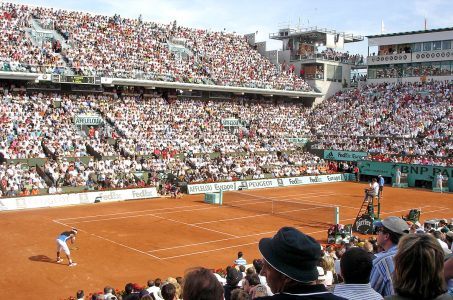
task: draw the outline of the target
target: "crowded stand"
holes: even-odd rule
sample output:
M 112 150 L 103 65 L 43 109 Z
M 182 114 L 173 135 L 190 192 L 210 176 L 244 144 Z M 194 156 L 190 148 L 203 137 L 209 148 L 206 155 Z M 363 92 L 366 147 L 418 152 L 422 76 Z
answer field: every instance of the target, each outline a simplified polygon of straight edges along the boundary
M 368 152 L 368 159 L 385 162 L 400 162 L 427 165 L 452 166 L 452 126 L 450 82 L 424 84 L 382 85 L 370 85 L 361 90 L 352 90 L 340 93 L 311 110 L 298 101 L 255 99 L 239 97 L 228 100 L 187 98 L 182 97 L 172 100 L 165 99 L 156 93 L 148 96 L 117 95 L 110 92 L 95 94 L 26 93 L 6 92 L 2 99 L 1 120 L 1 151 L 4 159 L 50 158 L 44 168 L 53 186 L 85 186 L 91 188 L 128 187 L 143 183 L 131 174 L 135 172 L 171 173 L 184 182 L 209 182 L 230 180 L 324 174 L 334 171 L 323 160 L 307 152 L 300 152 L 301 146 L 290 139 L 296 137 L 309 137 L 313 149 L 330 149 Z M 103 125 L 79 127 L 73 123 L 78 114 L 96 115 L 103 119 Z M 94 155 L 99 157 L 89 166 L 79 165 L 70 167 L 70 161 L 64 162 L 65 157 L 81 158 Z M 156 176 L 151 175 L 144 184 L 158 186 Z M 223 121 L 233 119 L 237 121 L 236 126 L 230 126 Z M 102 163 L 96 161 L 103 157 L 114 157 Z M 100 172 L 95 179 L 89 171 Z
M 118 14 L 112 17 L 44 8 L 2 3 L 3 16 L 1 25 L 9 31 L 2 49 L 4 66 L 25 63 L 29 65 L 47 66 L 46 73 L 52 72 L 52 68 L 61 66 L 62 56 L 75 73 L 86 75 L 122 78 L 130 78 L 184 82 L 271 89 L 306 91 L 314 90 L 302 79 L 291 72 L 283 72 L 249 45 L 244 37 L 228 33 L 186 28 L 176 25 L 176 22 L 166 25 L 134 19 L 121 18 Z M 33 46 L 32 40 L 25 36 L 25 29 L 29 27 L 31 18 L 38 20 L 45 20 L 47 24 L 53 24 L 55 30 L 61 34 L 69 47 L 57 46 L 59 54 L 54 52 L 54 45 L 50 41 L 43 43 L 41 48 Z M 13 71 L 38 71 L 30 68 L 13 67 Z M 17 54 L 17 48 L 29 50 Z M 178 51 L 172 51 L 180 46 Z
M 0 45 L 0 70 L 3 71 L 43 73 L 51 73 L 57 68 L 64 66 L 64 62 L 59 54 L 54 52 L 52 43 L 48 41 L 43 42 L 40 46 L 35 46 L 27 34 L 25 29 L 30 27 L 30 17 L 28 9 L 24 6 L 7 3 L 2 2 L 0 6 L 0 26 L 2 29 L 2 42 Z
M 301 58 L 308 59 L 321 58 L 326 60 L 337 61 L 343 63 L 356 65 L 360 65 L 364 64 L 364 59 L 363 55 L 361 55 L 357 54 L 353 55 L 348 52 L 335 51 L 335 50 L 331 48 L 327 48 L 318 53 L 308 53 L 304 55 L 301 56 Z
M 309 175 L 316 175 L 330 173 L 331 171 L 323 160 L 316 156 L 307 152 L 290 154 L 284 153 L 279 156 L 277 153 L 258 154 L 254 154 L 243 156 L 224 155 L 212 158 L 208 155 L 188 157 L 182 160 L 177 158 L 168 158 L 166 161 L 161 159 L 148 159 L 143 169 L 158 172 L 164 168 L 171 173 L 178 177 L 181 181 L 193 183 L 202 182 L 209 182 L 228 181 L 248 179 L 276 178 L 283 177 Z
M 39 194 L 39 189 L 47 188 L 46 184 L 42 177 L 38 174 L 35 167 L 30 167 L 26 164 L 19 163 L 15 164 L 11 163 L 9 164 L 0 164 L 0 185 L 0 194 L 7 197 L 35 195 Z
M 339 93 L 327 101 L 323 102 L 317 109 L 312 112 L 310 121 L 317 133 L 327 133 L 334 132 L 339 135 L 391 137 L 443 139 L 451 136 L 453 131 L 452 114 L 452 105 L 451 82 L 433 82 L 424 84 L 420 83 L 389 84 L 369 85 L 360 90 L 355 89 Z M 407 124 L 410 119 L 411 123 Z
M 453 124 L 451 82 L 431 82 L 429 83 L 414 83 L 367 85 L 361 90 L 355 89 L 339 93 L 319 106 L 311 112 L 307 122 L 312 125 L 311 132 L 316 135 L 314 148 L 359 151 L 366 151 L 372 155 L 403 156 L 411 156 L 424 158 L 438 160 L 451 164 L 451 159 L 453 148 L 451 138 L 453 131 Z

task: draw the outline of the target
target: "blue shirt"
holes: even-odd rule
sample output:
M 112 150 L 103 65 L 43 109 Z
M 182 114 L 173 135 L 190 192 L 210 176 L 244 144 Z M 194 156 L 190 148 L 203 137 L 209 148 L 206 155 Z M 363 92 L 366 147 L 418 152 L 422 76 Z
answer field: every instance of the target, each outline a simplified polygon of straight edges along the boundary
M 379 177 L 379 186 L 384 186 L 384 184 L 385 182 L 383 177 Z
M 384 298 L 373 289 L 369 283 L 367 284 L 339 284 L 335 285 L 334 294 L 335 295 L 351 300 L 381 300 Z
M 370 279 L 370 283 L 372 288 L 379 293 L 384 297 L 386 296 L 393 295 L 394 291 L 392 279 L 392 275 L 395 268 L 393 259 L 397 252 L 397 245 L 394 245 L 386 251 L 379 253 L 373 261 L 373 267 L 371 273 Z
M 237 265 L 244 265 L 244 267 L 247 263 L 245 259 L 243 258 L 239 258 L 237 259 L 233 262 Z

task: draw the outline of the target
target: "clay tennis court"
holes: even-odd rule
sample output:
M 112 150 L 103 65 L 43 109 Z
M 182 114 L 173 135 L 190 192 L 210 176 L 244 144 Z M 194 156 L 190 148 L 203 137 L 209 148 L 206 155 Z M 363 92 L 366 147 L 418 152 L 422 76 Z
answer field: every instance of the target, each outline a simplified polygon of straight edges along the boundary
M 196 266 L 204 266 L 210 268 L 223 268 L 232 263 L 238 251 L 243 251 L 248 262 L 260 256 L 256 245 L 262 237 L 271 237 L 281 226 L 296 226 L 325 243 L 327 224 L 333 220 L 333 206 L 340 207 L 340 223 L 345 224 L 352 223 L 363 200 L 363 189 L 368 185 L 356 183 L 330 183 L 292 187 L 223 193 L 224 202 L 245 205 L 244 209 L 213 205 L 203 203 L 203 195 L 193 195 L 178 199 L 165 198 L 108 203 L 1 213 L 0 223 L 1 251 L 0 263 L 2 267 L 0 279 L 1 299 L 61 299 L 75 295 L 76 290 L 83 289 L 86 293 L 100 291 L 107 285 L 122 289 L 128 281 L 144 285 L 149 278 L 183 275 L 186 269 Z M 400 216 L 407 213 L 411 208 L 422 208 L 421 220 L 436 218 L 453 218 L 453 194 L 438 194 L 426 190 L 408 189 L 396 189 L 385 186 L 381 217 L 392 215 Z M 72 226 L 78 228 L 79 232 L 76 243 L 72 246 L 72 256 L 78 266 L 71 268 L 65 264 L 55 263 L 55 240 L 58 234 Z M 283 212 L 288 212 L 291 219 L 258 211 L 263 209 L 270 200 L 292 202 L 288 207 L 281 207 Z M 253 205 L 259 205 L 257 211 L 253 211 Z M 299 211 L 297 215 L 290 215 L 295 210 Z

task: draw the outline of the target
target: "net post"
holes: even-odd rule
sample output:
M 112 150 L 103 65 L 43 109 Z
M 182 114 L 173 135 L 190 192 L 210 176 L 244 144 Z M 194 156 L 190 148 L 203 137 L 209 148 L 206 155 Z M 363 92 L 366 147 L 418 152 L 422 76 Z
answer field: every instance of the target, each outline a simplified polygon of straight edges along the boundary
M 339 211 L 339 207 L 337 206 L 335 206 L 334 211 L 334 221 L 335 223 L 333 224 L 338 225 L 340 222 Z
M 222 205 L 223 203 L 223 190 L 220 190 L 219 195 L 220 193 L 219 198 L 219 205 Z

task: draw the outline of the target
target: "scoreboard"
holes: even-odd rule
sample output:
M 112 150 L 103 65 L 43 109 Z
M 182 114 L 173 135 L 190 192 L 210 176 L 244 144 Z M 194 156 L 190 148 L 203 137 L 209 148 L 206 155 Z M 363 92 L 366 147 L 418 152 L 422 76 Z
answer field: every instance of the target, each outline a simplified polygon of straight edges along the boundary
M 101 85 L 101 77 L 88 76 L 72 75 L 61 75 L 53 74 L 52 77 L 52 82 L 60 83 L 77 84 L 97 85 Z

